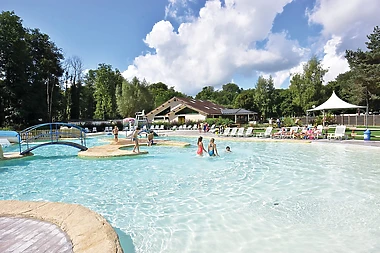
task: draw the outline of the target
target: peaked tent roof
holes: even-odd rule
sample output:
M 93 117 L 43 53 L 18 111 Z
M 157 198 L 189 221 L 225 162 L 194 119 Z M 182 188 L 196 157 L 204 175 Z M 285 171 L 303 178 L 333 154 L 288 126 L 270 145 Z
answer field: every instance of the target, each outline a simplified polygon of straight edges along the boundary
M 333 92 L 331 96 L 327 101 L 315 108 L 307 110 L 308 111 L 328 110 L 331 109 L 340 109 L 359 108 L 366 108 L 366 106 L 360 106 L 351 104 L 344 101 L 337 96 L 333 90 Z

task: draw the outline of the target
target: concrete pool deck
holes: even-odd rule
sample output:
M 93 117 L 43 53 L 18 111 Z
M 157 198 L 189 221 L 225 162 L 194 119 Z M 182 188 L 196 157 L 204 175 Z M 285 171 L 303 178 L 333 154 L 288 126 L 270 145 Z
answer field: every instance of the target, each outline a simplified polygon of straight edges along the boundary
M 21 223 L 30 222 L 29 229 L 38 236 L 41 232 L 43 226 L 47 226 L 45 222 L 55 224 L 61 231 L 52 229 L 53 235 L 49 245 L 49 240 L 43 251 L 39 251 L 41 241 L 28 239 L 19 234 L 18 238 L 13 238 L 16 242 L 16 246 L 9 246 L 22 248 L 37 247 L 38 249 L 34 251 L 14 251 L 7 247 L 2 243 L 0 245 L 1 252 L 72 252 L 76 253 L 93 252 L 104 253 L 102 252 L 118 253 L 123 252 L 117 234 L 109 223 L 100 215 L 80 205 L 73 204 L 46 202 L 36 202 L 9 200 L 0 200 L 0 217 L 13 218 L 19 219 L 13 222 Z M 0 243 L 5 241 L 5 236 L 9 236 L 9 233 L 20 231 L 17 227 L 12 230 L 12 223 L 8 219 L 8 224 L 2 230 L 0 226 Z M 66 234 L 69 240 L 61 243 L 60 248 L 67 251 L 48 251 L 55 248 L 58 241 L 64 240 Z M 66 249 L 71 245 L 72 251 Z M 42 221 L 32 223 L 33 220 Z

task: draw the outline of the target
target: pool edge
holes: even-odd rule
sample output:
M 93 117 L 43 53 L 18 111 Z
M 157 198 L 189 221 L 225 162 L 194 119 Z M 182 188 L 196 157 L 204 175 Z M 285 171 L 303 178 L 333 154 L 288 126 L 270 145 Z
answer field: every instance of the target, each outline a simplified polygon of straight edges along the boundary
M 6 200 L 0 200 L 0 216 L 32 218 L 50 222 L 55 224 L 63 230 L 71 239 L 73 246 L 73 252 L 77 253 L 88 252 L 111 252 L 122 253 L 123 251 L 120 244 L 119 239 L 117 234 L 110 224 L 99 214 L 87 208 L 77 204 L 71 204 L 56 202 L 40 202 L 28 201 Z

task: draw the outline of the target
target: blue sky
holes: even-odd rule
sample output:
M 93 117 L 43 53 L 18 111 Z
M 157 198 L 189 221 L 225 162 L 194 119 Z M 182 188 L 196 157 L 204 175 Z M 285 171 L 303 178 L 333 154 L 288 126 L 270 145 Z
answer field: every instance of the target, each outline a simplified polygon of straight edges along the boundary
M 66 58 L 76 56 L 81 58 L 86 69 L 95 69 L 99 63 L 110 64 L 121 71 L 126 78 L 139 77 L 151 82 L 161 81 L 189 95 L 194 95 L 209 84 L 219 89 L 223 84 L 233 81 L 243 88 L 253 88 L 259 75 L 274 77 L 276 87 L 287 88 L 290 75 L 301 70 L 304 63 L 313 55 L 317 55 L 329 71 L 325 78 L 326 82 L 332 80 L 339 74 L 348 70 L 348 65 L 344 58 L 344 49 L 364 48 L 365 35 L 369 34 L 380 21 L 376 11 L 380 8 L 380 1 L 374 0 L 353 0 L 349 2 L 344 0 L 269 0 L 263 1 L 241 0 L 115 0 L 111 1 L 91 0 L 70 0 L 62 1 L 40 0 L 36 1 L 24 0 L 0 0 L 0 10 L 12 10 L 22 18 L 25 27 L 36 28 L 49 35 L 58 47 L 62 48 Z

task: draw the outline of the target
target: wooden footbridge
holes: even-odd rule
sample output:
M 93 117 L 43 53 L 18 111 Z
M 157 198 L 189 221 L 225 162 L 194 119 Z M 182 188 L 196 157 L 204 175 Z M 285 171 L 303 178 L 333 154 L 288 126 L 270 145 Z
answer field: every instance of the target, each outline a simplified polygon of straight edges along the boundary
M 20 148 L 20 155 L 24 155 L 39 147 L 50 145 L 65 145 L 80 149 L 81 151 L 87 150 L 86 143 L 86 134 L 84 129 L 78 126 L 72 124 L 62 123 L 45 123 L 30 127 L 24 130 L 19 133 L 21 140 L 19 144 Z M 80 140 L 80 144 L 73 141 L 75 140 Z

